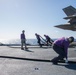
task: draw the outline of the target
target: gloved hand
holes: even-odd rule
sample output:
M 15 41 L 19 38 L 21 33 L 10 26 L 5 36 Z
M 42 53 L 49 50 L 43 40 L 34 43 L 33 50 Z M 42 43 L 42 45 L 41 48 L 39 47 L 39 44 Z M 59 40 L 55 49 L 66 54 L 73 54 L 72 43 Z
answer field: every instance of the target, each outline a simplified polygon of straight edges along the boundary
M 68 63 L 68 59 L 67 60 L 66 58 L 65 63 Z

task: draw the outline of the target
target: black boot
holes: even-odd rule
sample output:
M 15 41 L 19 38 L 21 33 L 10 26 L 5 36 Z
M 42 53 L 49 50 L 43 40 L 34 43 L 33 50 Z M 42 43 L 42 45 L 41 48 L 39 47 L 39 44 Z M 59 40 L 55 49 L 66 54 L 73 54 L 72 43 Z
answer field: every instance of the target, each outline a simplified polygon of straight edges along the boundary
M 57 57 L 56 57 L 51 60 L 53 64 L 57 65 L 58 63 Z

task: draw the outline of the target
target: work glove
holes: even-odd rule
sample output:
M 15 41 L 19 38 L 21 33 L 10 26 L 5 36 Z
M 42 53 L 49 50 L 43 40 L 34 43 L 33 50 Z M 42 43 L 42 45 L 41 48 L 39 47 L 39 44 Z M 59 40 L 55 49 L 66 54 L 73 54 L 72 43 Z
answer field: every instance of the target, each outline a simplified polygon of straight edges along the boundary
M 68 59 L 67 60 L 66 58 L 65 63 L 68 63 Z

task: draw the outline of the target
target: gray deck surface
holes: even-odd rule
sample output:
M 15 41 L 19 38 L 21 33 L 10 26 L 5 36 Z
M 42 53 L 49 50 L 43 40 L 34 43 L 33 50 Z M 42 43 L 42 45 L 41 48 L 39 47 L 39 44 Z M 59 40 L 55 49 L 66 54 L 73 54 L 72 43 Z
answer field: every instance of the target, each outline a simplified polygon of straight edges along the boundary
M 45 48 L 47 47 L 41 48 L 36 47 L 34 48 L 35 47 L 31 48 L 31 46 L 28 50 L 28 51 L 21 50 L 20 48 L 11 48 L 4 46 L 0 46 L 0 75 L 76 75 L 76 64 L 68 64 L 68 65 L 65 63 L 58 63 L 58 65 L 54 65 L 50 62 L 46 62 L 44 61 L 42 62 L 38 61 L 26 60 L 26 58 L 29 59 L 37 59 L 46 60 L 50 60 L 56 56 L 58 55 L 52 50 L 54 49 L 50 48 Z M 69 60 L 74 61 L 76 61 L 76 48 L 69 48 L 69 52 L 68 57 L 69 55 Z

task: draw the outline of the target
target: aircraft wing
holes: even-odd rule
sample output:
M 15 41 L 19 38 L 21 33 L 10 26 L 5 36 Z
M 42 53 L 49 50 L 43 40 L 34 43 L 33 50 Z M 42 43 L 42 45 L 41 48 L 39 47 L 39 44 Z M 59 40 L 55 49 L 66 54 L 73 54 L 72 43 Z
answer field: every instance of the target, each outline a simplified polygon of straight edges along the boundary
M 76 15 L 71 15 L 73 16 L 64 17 L 64 19 L 65 19 L 68 20 L 66 19 L 76 18 Z
M 76 8 L 73 7 L 73 6 L 69 6 L 65 8 L 63 8 L 63 10 L 67 16 L 71 16 L 75 14 L 76 14 Z
M 69 24 L 63 24 L 54 26 L 55 27 L 66 30 L 69 30 L 76 31 L 76 28 Z

